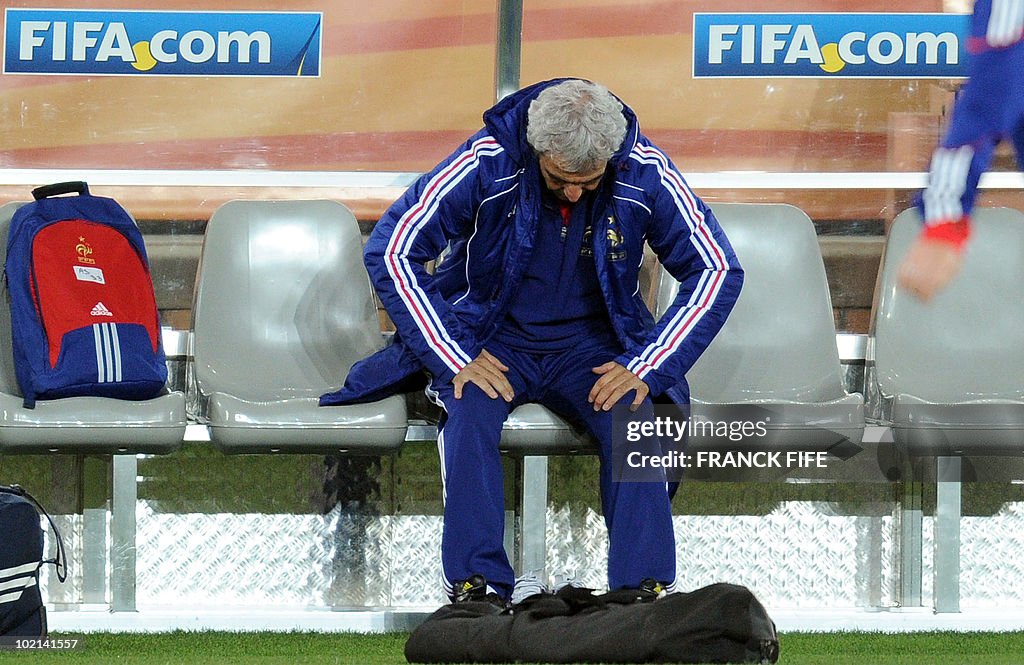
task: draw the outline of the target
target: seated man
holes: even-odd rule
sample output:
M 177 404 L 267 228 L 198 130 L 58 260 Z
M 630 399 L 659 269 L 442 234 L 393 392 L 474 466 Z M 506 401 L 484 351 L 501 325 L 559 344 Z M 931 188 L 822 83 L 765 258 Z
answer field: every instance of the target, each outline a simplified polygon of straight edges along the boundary
M 722 326 L 740 291 L 743 271 L 710 209 L 689 188 L 668 157 L 640 133 L 634 113 L 604 87 L 584 80 L 566 79 L 535 84 L 509 96 L 484 114 L 485 128 L 409 188 L 376 225 L 364 251 L 367 270 L 397 329 L 396 343 L 353 367 L 342 391 L 322 397 L 323 404 L 369 401 L 413 386 L 425 368 L 429 378 L 428 394 L 444 409 L 438 428 L 444 503 L 442 562 L 445 590 L 451 599 L 510 599 L 515 577 L 503 546 L 504 516 L 503 480 L 498 445 L 504 420 L 517 405 L 536 401 L 587 430 L 599 442 L 602 508 L 609 533 L 608 588 L 672 589 L 677 575 L 668 483 L 624 481 L 612 474 L 612 406 L 622 403 L 638 415 L 652 413 L 652 397 L 683 404 L 690 399 L 684 376 Z M 656 325 L 638 291 L 645 241 L 681 285 L 677 299 Z M 423 264 L 436 259 L 436 272 L 428 274 Z

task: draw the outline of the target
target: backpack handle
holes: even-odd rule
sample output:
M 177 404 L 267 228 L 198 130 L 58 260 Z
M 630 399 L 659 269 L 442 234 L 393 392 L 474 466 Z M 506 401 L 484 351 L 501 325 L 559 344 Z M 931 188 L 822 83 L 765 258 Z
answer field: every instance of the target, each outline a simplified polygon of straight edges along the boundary
M 42 186 L 32 190 L 32 194 L 35 200 L 72 193 L 77 193 L 80 195 L 89 195 L 89 191 L 86 182 L 82 181 L 69 181 Z

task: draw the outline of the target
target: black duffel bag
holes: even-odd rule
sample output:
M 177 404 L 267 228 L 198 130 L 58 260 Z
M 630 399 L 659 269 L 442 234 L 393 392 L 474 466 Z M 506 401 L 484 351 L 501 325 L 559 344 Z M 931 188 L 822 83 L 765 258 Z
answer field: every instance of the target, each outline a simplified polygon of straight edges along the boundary
M 589 590 L 567 587 L 556 594 L 538 595 L 506 611 L 486 602 L 465 602 L 441 607 L 413 632 L 405 646 L 406 659 L 413 663 L 741 663 L 776 663 L 780 651 L 774 624 L 757 598 L 746 587 L 718 583 L 687 593 L 674 593 L 650 602 L 637 602 L 635 593 L 612 592 L 598 595 Z
M 59 581 L 64 582 L 67 574 L 63 542 L 52 521 L 35 499 L 20 487 L 0 485 L 0 533 L 4 534 L 0 542 L 0 636 L 43 637 L 47 634 L 46 615 L 39 588 L 39 570 L 45 562 L 55 564 Z M 43 532 L 40 522 L 40 514 L 46 516 L 55 534 L 57 557 L 51 560 L 43 560 Z

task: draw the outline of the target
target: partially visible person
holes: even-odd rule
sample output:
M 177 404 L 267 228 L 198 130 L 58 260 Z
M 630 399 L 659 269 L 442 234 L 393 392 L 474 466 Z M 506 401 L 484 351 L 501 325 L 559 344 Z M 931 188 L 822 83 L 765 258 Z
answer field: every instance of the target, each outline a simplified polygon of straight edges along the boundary
M 976 0 L 972 17 L 968 45 L 970 57 L 968 68 L 969 79 L 955 103 L 950 124 L 931 160 L 928 184 L 918 203 L 924 220 L 924 228 L 899 267 L 898 286 L 924 301 L 930 300 L 950 283 L 959 271 L 971 227 L 970 216 L 975 202 L 980 176 L 987 170 L 997 145 L 1005 139 L 1012 140 L 1020 166 L 1024 169 L 1024 6 L 1024 0 Z

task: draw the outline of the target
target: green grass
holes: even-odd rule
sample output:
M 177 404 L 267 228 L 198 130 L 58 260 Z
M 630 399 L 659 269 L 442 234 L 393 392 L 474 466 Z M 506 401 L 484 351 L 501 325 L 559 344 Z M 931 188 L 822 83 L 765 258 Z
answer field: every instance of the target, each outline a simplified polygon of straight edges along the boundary
M 900 634 L 854 633 L 797 633 L 785 634 L 780 638 L 781 652 L 780 665 L 912 665 L 924 664 L 933 665 L 957 664 L 998 665 L 1024 663 L 1024 633 L 983 633 L 921 632 Z
M 382 665 L 405 663 L 403 648 L 408 634 L 297 633 L 178 632 L 156 634 L 87 634 L 80 636 L 85 645 L 83 650 L 51 653 L 0 652 L 0 664 L 35 664 L 64 663 L 71 665 L 131 664 L 136 665 L 206 665 L 262 664 L 327 665 L 339 664 Z
M 403 648 L 407 635 L 402 633 L 370 635 L 343 633 L 253 633 L 175 632 L 159 634 L 89 634 L 82 636 L 86 647 L 81 651 L 48 653 L 0 652 L 0 664 L 30 664 L 66 663 L 70 665 L 131 663 L 141 665 L 241 664 L 245 663 L 293 665 L 319 664 L 388 665 L 404 663 Z M 1014 665 L 1024 662 L 1024 633 L 942 633 L 879 634 L 875 633 L 835 633 L 827 634 L 791 633 L 782 635 L 780 665 L 908 665 L 929 664 Z

